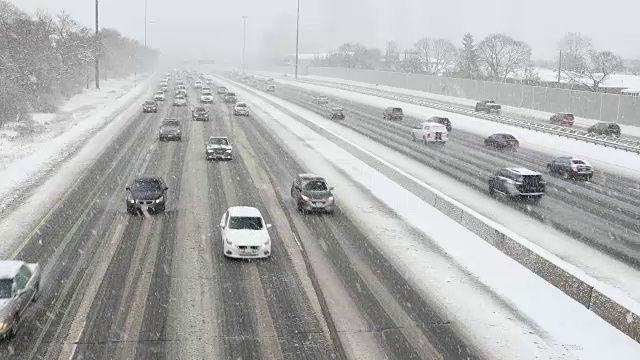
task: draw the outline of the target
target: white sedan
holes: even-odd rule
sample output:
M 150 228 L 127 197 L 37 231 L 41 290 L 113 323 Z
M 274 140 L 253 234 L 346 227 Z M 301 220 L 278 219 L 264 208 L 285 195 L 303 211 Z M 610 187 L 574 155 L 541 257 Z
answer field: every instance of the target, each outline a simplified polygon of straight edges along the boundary
M 268 229 L 271 228 L 271 224 L 265 224 L 263 217 L 258 209 L 252 207 L 238 206 L 228 208 L 220 222 L 221 236 L 224 246 L 224 256 L 232 258 L 268 258 L 271 254 L 271 241 Z
M 0 261 L 0 336 L 5 337 L 14 337 L 20 326 L 21 319 L 25 311 L 31 303 L 37 299 L 40 283 L 41 272 L 38 263 L 26 263 L 22 261 Z

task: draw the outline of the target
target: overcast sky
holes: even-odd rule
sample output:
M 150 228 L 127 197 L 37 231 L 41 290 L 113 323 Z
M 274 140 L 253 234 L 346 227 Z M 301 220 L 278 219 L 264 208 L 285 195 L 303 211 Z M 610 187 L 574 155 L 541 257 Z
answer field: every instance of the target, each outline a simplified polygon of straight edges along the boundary
M 611 50 L 625 57 L 640 58 L 640 27 L 635 25 L 640 11 L 640 0 L 611 0 L 605 1 L 571 0 L 459 0 L 434 2 L 423 0 L 301 0 L 301 15 L 300 52 L 313 53 L 327 51 L 344 42 L 358 42 L 382 48 L 387 40 L 396 40 L 405 48 L 422 36 L 447 37 L 458 45 L 463 34 L 471 31 L 477 41 L 489 33 L 502 32 L 532 45 L 534 58 L 555 58 L 558 39 L 567 31 L 581 32 L 592 37 L 597 48 Z M 266 49 L 294 52 L 296 0 L 148 0 L 148 44 L 161 50 L 182 53 L 189 57 L 240 57 L 242 45 L 242 16 L 247 15 L 247 57 L 252 56 Z M 116 28 L 127 36 L 144 41 L 144 0 L 100 0 L 100 26 Z M 94 0 L 9 0 L 24 10 L 31 12 L 38 8 L 47 10 L 52 15 L 63 9 L 86 26 L 93 26 Z

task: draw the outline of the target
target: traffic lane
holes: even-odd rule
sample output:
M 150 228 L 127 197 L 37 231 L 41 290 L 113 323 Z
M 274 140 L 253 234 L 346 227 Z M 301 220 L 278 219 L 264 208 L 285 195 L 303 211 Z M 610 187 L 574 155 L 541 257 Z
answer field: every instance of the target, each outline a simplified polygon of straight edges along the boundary
M 147 165 L 135 170 L 128 176 L 129 180 L 139 174 L 155 174 L 164 177 L 170 190 L 167 196 L 168 205 L 165 213 L 150 217 L 144 214 L 131 221 L 130 225 L 141 221 L 144 230 L 132 237 L 133 232 L 126 230 L 114 257 L 111 262 L 92 305 L 75 354 L 76 358 L 86 358 L 101 353 L 108 358 L 114 358 L 119 346 L 128 346 L 129 353 L 140 335 L 137 331 L 131 335 L 129 318 L 144 315 L 139 313 L 140 303 L 145 304 L 149 294 L 137 294 L 136 290 L 143 277 L 144 261 L 147 256 L 156 257 L 158 252 L 150 252 L 151 248 L 158 249 L 157 243 L 167 243 L 171 230 L 176 228 L 176 208 L 172 201 L 178 201 L 180 190 L 180 179 L 184 154 L 184 144 L 180 141 L 160 144 Z M 165 291 L 160 297 L 153 296 L 153 301 L 168 302 L 168 295 Z M 126 209 L 119 210 L 126 214 Z M 189 140 L 183 138 L 183 143 Z
M 267 344 L 279 358 L 322 358 L 335 352 L 329 345 L 326 332 L 322 328 L 318 315 L 314 311 L 300 281 L 308 275 L 298 273 L 284 247 L 278 226 L 274 226 L 270 232 L 272 239 L 272 258 L 258 263 L 256 275 L 260 278 L 253 283 L 257 287 L 265 315 L 267 326 L 277 340 L 277 344 Z M 226 130 L 219 130 L 236 140 L 233 161 L 229 163 L 230 174 L 226 177 L 223 172 L 223 179 L 237 179 L 225 187 L 225 193 L 236 198 L 236 204 L 254 206 L 261 210 L 268 223 L 280 212 L 264 205 L 264 194 L 258 191 L 258 187 L 270 187 L 272 184 L 257 184 L 254 172 L 259 166 L 256 162 L 256 155 L 251 149 L 251 145 L 245 141 L 238 123 L 251 120 L 245 117 L 229 117 L 228 108 L 223 107 L 221 116 Z
M 209 132 L 207 123 L 193 122 L 191 126 L 180 186 L 182 194 L 178 203 L 178 227 L 175 232 L 176 241 L 170 241 L 156 262 L 155 277 L 157 284 L 152 284 L 146 309 L 140 337 L 142 341 L 138 347 L 136 358 L 224 358 L 221 352 L 222 344 L 218 330 L 218 319 L 225 311 L 220 305 L 221 288 L 217 286 L 219 274 L 215 270 L 211 247 L 211 236 L 215 223 L 211 221 L 210 190 L 212 186 L 208 179 L 208 165 L 204 159 L 204 140 Z M 168 294 L 168 302 L 154 301 L 151 296 L 156 293 Z
M 27 351 L 33 356 L 50 351 L 50 344 L 61 337 L 60 327 L 66 325 L 59 322 L 71 312 L 67 307 L 73 305 L 72 300 L 81 290 L 77 286 L 89 264 L 90 259 L 97 247 L 98 239 L 106 234 L 114 219 L 105 219 L 104 214 L 110 197 L 118 186 L 113 174 L 124 172 L 131 164 L 126 154 L 132 149 L 138 149 L 138 154 L 145 155 L 145 142 L 136 142 L 136 136 L 155 120 L 153 115 L 142 115 L 135 118 L 131 125 L 116 138 L 113 143 L 95 163 L 89 167 L 24 242 L 24 246 L 16 258 L 39 262 L 43 269 L 43 277 L 40 290 L 41 296 L 37 304 L 26 313 L 20 335 L 15 339 L 5 341 L 0 351 L 9 350 L 17 357 L 24 357 Z M 17 343 L 21 344 L 19 348 L 13 345 Z
M 425 101 L 452 106 L 469 110 L 474 110 L 476 106 L 463 105 L 456 103 L 452 103 L 444 101 L 430 99 L 425 97 L 419 97 L 407 94 L 401 94 L 378 89 L 374 89 L 363 87 L 356 85 L 348 85 L 368 91 L 373 90 L 383 95 L 381 96 L 392 99 L 395 97 L 400 96 L 411 99 L 418 102 Z M 506 117 L 517 120 L 527 121 L 544 124 L 550 124 L 550 117 L 555 113 L 548 113 L 548 118 L 543 119 L 539 116 L 528 116 L 503 109 L 502 113 L 509 113 Z M 330 87 L 336 84 L 329 81 L 315 80 L 301 80 L 307 82 Z M 591 125 L 582 124 L 578 123 L 581 121 L 576 121 L 573 127 L 585 131 Z M 640 138 L 632 135 L 626 135 L 623 133 L 621 138 L 625 139 L 638 141 Z M 584 119 L 585 121 L 594 123 L 601 122 L 596 120 Z M 523 109 L 524 110 L 536 111 L 537 110 Z M 475 112 L 479 114 L 485 114 L 480 112 Z
M 554 227 L 632 264 L 639 264 L 637 235 L 638 223 L 629 212 L 611 205 L 605 205 L 588 197 L 571 196 L 569 191 L 547 191 L 547 199 L 552 197 L 565 202 L 564 206 L 554 206 L 552 211 L 544 199 L 540 205 L 532 206 L 526 203 L 506 202 L 511 206 L 517 208 Z M 497 159 L 503 163 L 493 163 L 497 160 L 487 156 L 481 151 L 472 151 L 459 144 L 451 143 L 435 151 L 427 147 L 414 144 L 407 140 L 405 134 L 390 130 L 388 123 L 370 119 L 370 114 L 353 115 L 355 120 L 362 120 L 356 123 L 350 122 L 341 122 L 346 126 L 388 145 L 397 150 L 437 169 L 484 192 L 487 188 L 486 180 L 494 172 L 491 170 L 512 165 L 504 160 Z M 495 156 L 506 156 L 497 150 Z M 305 106 L 308 102 L 301 101 L 300 105 Z M 555 190 L 550 185 L 549 190 Z
M 565 187 L 570 191 L 581 191 L 594 197 L 596 192 L 601 196 L 596 198 L 599 203 L 603 198 L 610 202 L 615 200 L 621 201 L 620 206 L 625 206 L 623 202 L 629 202 L 632 207 L 636 208 L 639 203 L 636 199 L 637 193 L 637 181 L 620 175 L 596 169 L 596 173 L 589 183 L 577 182 L 569 183 L 565 181 L 556 183 L 556 186 Z M 480 152 L 495 155 L 504 159 L 508 156 L 507 160 L 513 163 L 515 159 L 532 169 L 544 172 L 547 164 L 554 158 L 546 154 L 522 147 L 518 152 L 508 154 L 493 151 L 484 146 L 484 138 L 477 135 L 455 129 L 455 119 L 453 119 L 453 130 L 449 135 L 452 140 L 459 143 L 463 143 L 469 147 Z M 298 97 L 304 99 L 314 110 L 322 115 L 326 115 L 326 108 L 315 104 L 316 93 L 286 86 L 283 94 L 289 97 Z M 357 113 L 368 114 L 371 119 L 380 120 L 378 114 L 375 109 L 355 102 L 339 99 L 331 99 L 337 104 L 345 107 L 348 114 L 350 109 L 356 109 Z M 403 122 L 377 122 L 378 126 L 392 128 L 398 130 L 404 130 L 408 137 L 412 125 L 424 121 L 406 117 Z M 599 186 L 606 186 L 607 191 L 599 191 Z M 617 196 L 617 194 L 624 194 L 624 196 Z

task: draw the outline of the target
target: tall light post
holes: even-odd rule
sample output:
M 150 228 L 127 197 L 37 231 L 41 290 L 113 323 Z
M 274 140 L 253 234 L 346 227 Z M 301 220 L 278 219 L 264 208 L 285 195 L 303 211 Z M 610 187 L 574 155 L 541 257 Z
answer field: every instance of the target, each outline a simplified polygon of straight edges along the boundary
M 248 17 L 249 16 L 242 16 L 243 20 L 243 41 L 242 60 L 242 72 L 244 75 L 245 71 L 245 63 L 246 43 L 246 21 Z
M 100 88 L 99 83 L 99 62 L 100 50 L 99 27 L 99 1 L 95 0 L 95 44 L 94 42 L 95 50 L 94 48 L 95 54 L 95 85 L 97 90 L 101 89 Z
M 145 0 L 144 7 L 144 47 L 147 48 L 147 0 Z
M 300 8 L 300 0 L 297 0 L 297 12 L 296 33 L 296 44 L 295 65 L 295 78 L 297 81 L 298 77 L 298 70 L 299 50 L 299 28 Z

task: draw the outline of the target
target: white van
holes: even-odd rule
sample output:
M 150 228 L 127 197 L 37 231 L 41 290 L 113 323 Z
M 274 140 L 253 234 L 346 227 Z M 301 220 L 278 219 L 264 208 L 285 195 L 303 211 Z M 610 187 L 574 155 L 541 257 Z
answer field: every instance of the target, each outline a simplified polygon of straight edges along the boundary
M 415 125 L 411 131 L 412 141 L 420 141 L 425 144 L 430 143 L 438 143 L 445 144 L 448 139 L 448 134 L 447 130 L 445 126 L 441 124 L 432 122 L 426 122 Z

